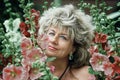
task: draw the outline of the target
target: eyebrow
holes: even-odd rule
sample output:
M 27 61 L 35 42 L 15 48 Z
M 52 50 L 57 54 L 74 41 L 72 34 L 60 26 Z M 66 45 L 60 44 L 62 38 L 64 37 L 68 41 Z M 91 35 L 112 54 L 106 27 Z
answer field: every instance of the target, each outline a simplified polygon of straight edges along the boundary
M 65 33 L 61 33 L 61 35 L 65 35 L 67 36 L 69 35 Z M 55 30 L 53 29 L 51 29 L 49 30 L 55 32 Z

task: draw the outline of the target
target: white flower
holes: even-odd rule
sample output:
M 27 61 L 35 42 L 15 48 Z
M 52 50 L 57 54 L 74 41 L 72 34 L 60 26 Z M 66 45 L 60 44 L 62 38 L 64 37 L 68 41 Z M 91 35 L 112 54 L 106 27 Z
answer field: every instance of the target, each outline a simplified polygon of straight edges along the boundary
M 20 18 L 16 18 L 16 19 L 14 19 L 12 22 L 10 19 L 9 20 L 5 20 L 5 22 L 3 23 L 6 29 L 6 34 L 4 35 L 9 38 L 9 42 L 13 42 L 13 43 L 19 44 L 20 43 L 21 35 L 20 35 L 20 32 L 18 30 L 19 29 L 19 24 L 20 24 Z M 10 26 L 10 23 L 12 23 L 12 25 Z M 12 27 L 12 28 L 11 28 Z
M 19 43 L 20 41 L 21 36 L 19 32 L 11 31 L 10 31 L 6 33 L 5 36 L 10 37 L 9 40 L 11 42 L 15 42 Z
M 6 29 L 6 32 L 10 31 L 9 22 L 9 20 L 5 20 L 4 23 L 3 23 Z
M 13 31 L 17 32 L 16 31 L 19 29 L 20 19 L 21 18 L 16 18 L 13 22 L 13 28 L 14 26 Z
M 13 20 L 12 26 L 10 26 L 10 20 L 5 20 L 4 23 L 3 23 L 6 29 L 6 32 L 13 31 L 17 32 L 16 31 L 18 30 L 20 22 L 20 18 L 15 18 L 17 19 Z M 11 29 L 11 27 L 12 27 L 12 28 Z

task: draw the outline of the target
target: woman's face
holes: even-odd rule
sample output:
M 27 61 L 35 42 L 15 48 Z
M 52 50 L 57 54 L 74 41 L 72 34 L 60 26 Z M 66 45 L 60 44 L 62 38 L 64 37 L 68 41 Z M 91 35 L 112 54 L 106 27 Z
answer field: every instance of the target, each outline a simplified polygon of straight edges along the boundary
M 68 30 L 62 29 L 64 30 L 60 30 L 60 29 L 56 27 L 53 27 L 49 28 L 49 29 L 47 33 L 48 37 L 49 41 L 48 39 L 48 44 L 46 50 L 46 52 L 47 56 L 51 57 L 62 58 L 67 58 L 70 53 L 74 50 L 73 46 L 73 42 L 69 36 L 68 32 L 66 31 Z

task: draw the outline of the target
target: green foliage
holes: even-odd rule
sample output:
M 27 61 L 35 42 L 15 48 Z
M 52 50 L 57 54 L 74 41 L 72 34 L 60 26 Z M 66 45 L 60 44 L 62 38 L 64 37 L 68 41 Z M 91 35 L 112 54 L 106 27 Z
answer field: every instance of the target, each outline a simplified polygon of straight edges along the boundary
M 115 53 L 113 54 L 117 56 L 120 57 L 120 28 L 119 24 L 118 26 L 115 26 L 117 22 L 118 24 L 120 21 L 120 17 L 119 17 L 116 19 L 111 18 L 106 14 L 107 12 L 108 11 L 112 9 L 112 7 L 107 5 L 105 2 L 99 3 L 98 4 L 98 0 L 96 0 L 95 4 L 84 3 L 84 1 L 82 0 L 81 1 L 80 5 L 79 3 L 78 5 L 80 9 L 84 11 L 85 9 L 89 10 L 90 16 L 91 14 L 93 23 L 95 26 L 96 27 L 95 32 L 100 33 L 102 33 L 108 35 L 108 39 L 107 37 L 108 43 L 106 43 L 112 47 L 113 48 L 109 49 Z M 90 73 L 96 76 L 97 80 L 105 80 L 106 78 L 104 71 L 96 71 L 92 69 L 94 68 L 89 68 L 89 73 Z M 102 55 L 107 55 L 106 51 L 104 49 L 103 51 L 102 45 L 98 43 L 98 44 L 95 45 L 99 46 L 99 53 L 104 54 Z M 108 56 L 111 63 L 114 63 L 115 60 L 114 59 L 111 55 L 111 57 Z M 116 6 L 120 6 L 120 1 L 119 3 L 118 2 Z M 120 11 L 116 12 L 119 14 L 120 14 Z
M 93 23 L 96 27 L 96 32 L 101 33 L 107 34 L 109 36 L 108 38 L 110 45 L 112 45 L 114 48 L 114 52 L 115 50 L 118 54 L 119 57 L 120 55 L 120 48 L 119 50 L 120 46 L 119 48 L 120 44 L 120 32 L 119 34 L 120 30 L 119 26 L 117 27 L 117 31 L 116 31 L 115 27 L 116 29 L 115 24 L 119 22 L 120 22 L 120 18 L 119 18 L 116 20 L 108 18 L 106 12 L 112 9 L 112 7 L 107 5 L 105 2 L 103 2 L 99 4 L 97 3 L 98 1 L 96 0 L 96 4 L 94 5 L 95 4 L 86 3 L 82 0 L 80 4 L 77 5 L 81 8 L 79 9 L 82 9 L 83 10 L 87 8 L 89 10 L 91 17 L 92 15 Z M 119 2 L 117 5 L 118 6 L 120 6 L 119 4 L 120 4 Z

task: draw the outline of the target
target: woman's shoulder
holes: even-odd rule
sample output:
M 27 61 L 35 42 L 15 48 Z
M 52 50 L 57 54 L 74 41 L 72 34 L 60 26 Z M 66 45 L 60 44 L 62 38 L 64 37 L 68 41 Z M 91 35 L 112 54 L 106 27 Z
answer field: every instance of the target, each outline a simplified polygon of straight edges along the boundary
M 89 68 L 89 66 L 83 66 L 83 67 L 75 69 L 72 70 L 72 72 L 77 79 L 80 80 L 89 80 L 89 78 L 91 75 L 88 70 Z

